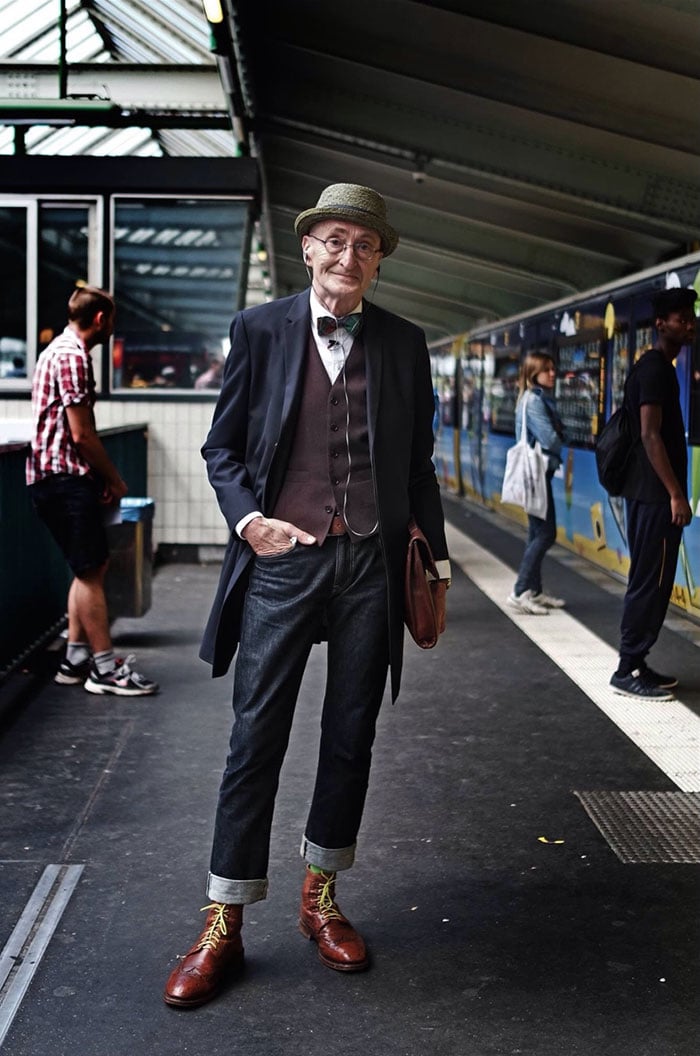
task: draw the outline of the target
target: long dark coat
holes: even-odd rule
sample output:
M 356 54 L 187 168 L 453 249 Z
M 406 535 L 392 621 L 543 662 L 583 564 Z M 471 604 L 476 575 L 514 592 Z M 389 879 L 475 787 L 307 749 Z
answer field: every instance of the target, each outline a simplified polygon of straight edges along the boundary
M 234 319 L 231 329 L 231 350 L 226 362 L 223 384 L 203 451 L 210 480 L 231 533 L 222 567 L 220 581 L 202 642 L 201 657 L 212 665 L 214 677 L 226 673 L 237 648 L 252 548 L 235 534 L 234 528 L 241 518 L 256 510 L 270 517 L 281 486 L 294 434 L 303 381 L 303 368 L 309 337 L 310 311 L 308 291 L 242 311 Z M 386 564 L 389 605 L 392 699 L 398 695 L 403 652 L 403 573 L 408 539 L 407 525 L 411 512 L 428 538 L 437 561 L 447 557 L 443 513 L 432 458 L 434 401 L 428 353 L 423 332 L 410 322 L 366 302 L 363 306 L 363 339 L 365 343 L 369 436 L 379 519 L 379 532 Z

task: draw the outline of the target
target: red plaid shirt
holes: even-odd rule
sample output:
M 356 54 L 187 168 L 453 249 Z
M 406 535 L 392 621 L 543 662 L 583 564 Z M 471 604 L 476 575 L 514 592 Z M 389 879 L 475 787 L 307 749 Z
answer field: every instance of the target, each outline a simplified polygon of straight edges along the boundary
M 95 401 L 95 381 L 90 354 L 74 330 L 68 325 L 64 331 L 51 342 L 39 357 L 33 378 L 32 403 L 34 422 L 34 434 L 26 465 L 26 483 L 31 484 L 48 476 L 57 474 L 86 475 L 92 469 L 73 444 L 65 408 L 74 405 L 85 405 L 92 408 Z

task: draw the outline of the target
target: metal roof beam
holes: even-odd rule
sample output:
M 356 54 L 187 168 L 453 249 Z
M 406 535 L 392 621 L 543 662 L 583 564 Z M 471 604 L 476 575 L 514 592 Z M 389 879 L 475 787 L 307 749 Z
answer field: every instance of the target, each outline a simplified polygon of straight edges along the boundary
M 221 111 L 225 109 L 226 101 L 216 64 L 205 65 L 86 63 L 68 65 L 67 96 L 108 100 L 121 107 L 203 110 Z M 52 63 L 30 63 L 6 60 L 0 63 L 0 96 L 33 101 L 57 98 L 59 85 L 56 65 Z

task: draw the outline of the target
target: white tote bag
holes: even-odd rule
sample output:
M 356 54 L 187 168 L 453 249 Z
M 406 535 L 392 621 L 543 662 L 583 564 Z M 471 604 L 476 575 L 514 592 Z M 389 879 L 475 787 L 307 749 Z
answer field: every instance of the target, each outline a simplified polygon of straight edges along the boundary
M 546 476 L 547 462 L 539 442 L 532 447 L 528 444 L 527 437 L 526 412 L 529 393 L 525 393 L 522 399 L 522 416 L 520 436 L 516 444 L 508 450 L 507 455 L 501 497 L 501 501 L 522 507 L 527 513 L 542 519 L 546 517 L 548 503 L 547 499 Z

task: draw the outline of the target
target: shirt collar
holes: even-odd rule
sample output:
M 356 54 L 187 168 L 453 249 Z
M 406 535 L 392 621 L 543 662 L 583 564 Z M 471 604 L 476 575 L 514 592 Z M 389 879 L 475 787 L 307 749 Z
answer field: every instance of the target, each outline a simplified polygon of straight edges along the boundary
M 318 317 L 333 315 L 326 307 L 322 305 L 312 288 L 310 291 L 310 303 L 312 326 L 315 333 Z M 362 298 L 358 305 L 349 312 L 344 314 L 362 313 Z

